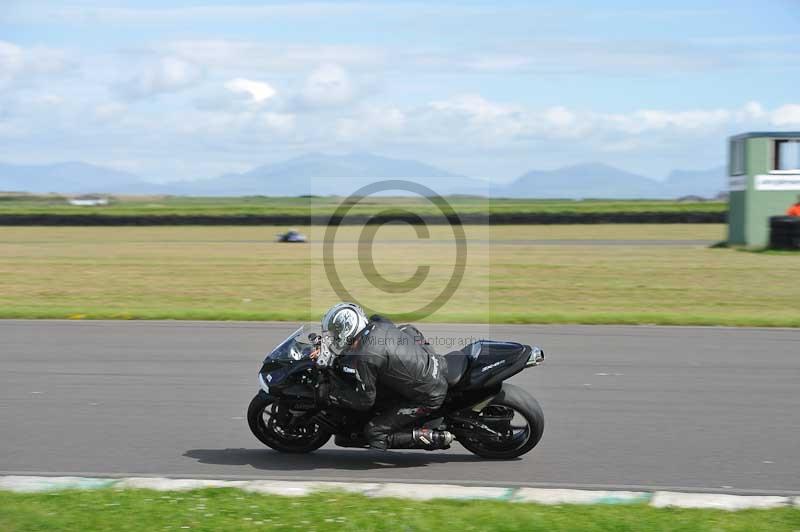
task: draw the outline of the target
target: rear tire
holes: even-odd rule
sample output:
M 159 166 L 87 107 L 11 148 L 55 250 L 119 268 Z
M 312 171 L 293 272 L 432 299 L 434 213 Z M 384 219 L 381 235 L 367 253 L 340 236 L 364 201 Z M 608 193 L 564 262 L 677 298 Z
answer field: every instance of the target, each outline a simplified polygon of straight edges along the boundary
M 275 399 L 261 391 L 251 400 L 247 414 L 248 424 L 254 436 L 267 446 L 279 452 L 300 454 L 312 452 L 323 446 L 331 437 L 330 433 L 315 425 L 316 431 L 306 435 L 300 436 L 277 432 L 274 424 L 263 419 L 265 412 L 271 416 Z
M 528 430 L 523 439 L 520 435 L 518 445 L 510 445 L 498 442 L 495 446 L 489 442 L 481 441 L 477 439 L 458 439 L 459 443 L 469 451 L 481 457 L 491 459 L 511 459 L 516 458 L 528 452 L 536 446 L 542 437 L 544 426 L 544 418 L 542 410 L 536 399 L 523 389 L 508 383 L 504 383 L 500 393 L 484 409 L 482 413 L 493 406 L 505 407 L 512 410 L 523 417 L 528 426 Z

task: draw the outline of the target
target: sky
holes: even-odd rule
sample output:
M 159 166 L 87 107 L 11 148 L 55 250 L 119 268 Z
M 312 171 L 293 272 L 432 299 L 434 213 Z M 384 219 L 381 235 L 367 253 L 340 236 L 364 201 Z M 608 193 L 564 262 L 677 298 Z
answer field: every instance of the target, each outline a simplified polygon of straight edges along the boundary
M 660 179 L 673 169 L 701 169 L 724 165 L 727 135 L 753 130 L 800 130 L 800 0 L 698 1 L 420 2 L 348 2 L 74 1 L 0 0 L 0 162 L 24 164 L 83 161 L 133 172 L 153 181 L 190 180 L 246 170 L 310 152 L 339 153 L 364 152 L 423 161 L 456 173 L 504 183 L 531 169 L 550 169 L 578 163 L 601 162 Z

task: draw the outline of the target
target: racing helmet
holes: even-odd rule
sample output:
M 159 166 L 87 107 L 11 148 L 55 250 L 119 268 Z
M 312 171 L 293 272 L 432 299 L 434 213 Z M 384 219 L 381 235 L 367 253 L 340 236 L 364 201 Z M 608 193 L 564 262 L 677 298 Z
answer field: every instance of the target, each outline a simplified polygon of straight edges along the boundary
M 330 337 L 330 349 L 336 354 L 341 354 L 347 347 L 351 345 L 354 339 L 368 324 L 368 318 L 361 307 L 353 303 L 345 303 L 336 304 L 328 310 L 322 320 L 322 328 L 323 334 L 328 333 Z

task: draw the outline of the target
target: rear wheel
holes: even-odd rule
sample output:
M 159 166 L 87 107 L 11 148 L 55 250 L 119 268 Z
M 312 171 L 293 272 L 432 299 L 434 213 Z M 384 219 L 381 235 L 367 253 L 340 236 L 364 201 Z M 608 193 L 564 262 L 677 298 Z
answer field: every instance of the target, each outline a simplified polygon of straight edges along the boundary
M 501 391 L 478 415 L 478 420 L 500 434 L 499 438 L 491 440 L 485 438 L 459 435 L 458 442 L 472 453 L 484 458 L 497 459 L 510 459 L 518 457 L 528 452 L 536 446 L 542 437 L 544 426 L 544 416 L 536 399 L 522 389 L 509 384 L 504 384 Z
M 316 424 L 312 424 L 289 426 L 286 421 L 290 415 L 285 415 L 280 406 L 274 399 L 263 392 L 259 392 L 252 400 L 248 408 L 247 417 L 249 426 L 254 435 L 263 443 L 269 447 L 281 452 L 292 453 L 309 453 L 323 446 L 332 435 Z

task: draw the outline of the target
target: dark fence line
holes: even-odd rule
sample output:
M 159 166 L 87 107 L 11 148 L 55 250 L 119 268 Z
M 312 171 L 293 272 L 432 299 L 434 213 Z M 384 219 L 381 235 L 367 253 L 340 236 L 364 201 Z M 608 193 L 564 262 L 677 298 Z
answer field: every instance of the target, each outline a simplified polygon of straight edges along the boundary
M 251 226 L 268 225 L 289 226 L 338 224 L 343 225 L 383 224 L 392 222 L 419 223 L 421 217 L 402 215 L 349 215 L 344 218 L 318 215 L 307 216 L 287 215 L 158 215 L 136 216 L 83 214 L 79 215 L 43 214 L 0 214 L 0 226 L 158 226 L 181 225 L 232 225 Z M 688 212 L 617 212 L 613 213 L 528 213 L 461 214 L 457 217 L 425 216 L 421 218 L 428 224 L 447 224 L 451 223 L 508 225 L 513 224 L 553 224 L 640 224 L 644 223 L 665 224 L 695 223 L 700 224 L 726 223 L 728 213 Z

